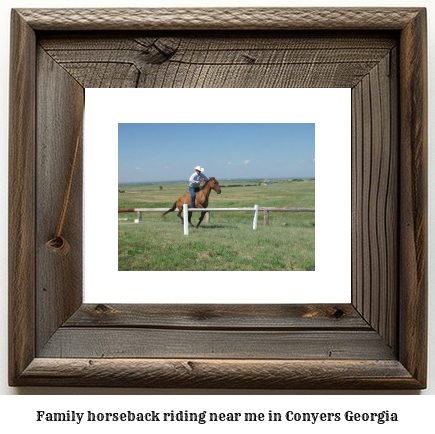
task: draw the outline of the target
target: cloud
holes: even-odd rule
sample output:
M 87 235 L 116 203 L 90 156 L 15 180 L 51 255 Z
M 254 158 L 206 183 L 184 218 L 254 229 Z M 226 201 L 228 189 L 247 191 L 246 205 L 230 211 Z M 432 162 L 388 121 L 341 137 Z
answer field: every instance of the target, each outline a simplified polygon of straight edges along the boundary
M 231 161 L 226 164 L 228 165 L 232 165 L 232 162 Z
M 169 170 L 170 170 L 169 166 L 164 166 L 164 169 Z
M 314 164 L 315 160 L 315 159 L 312 160 Z
M 135 170 L 143 170 L 139 167 L 136 167 Z
M 250 160 L 246 160 L 242 162 L 242 165 L 247 166 L 250 164 Z

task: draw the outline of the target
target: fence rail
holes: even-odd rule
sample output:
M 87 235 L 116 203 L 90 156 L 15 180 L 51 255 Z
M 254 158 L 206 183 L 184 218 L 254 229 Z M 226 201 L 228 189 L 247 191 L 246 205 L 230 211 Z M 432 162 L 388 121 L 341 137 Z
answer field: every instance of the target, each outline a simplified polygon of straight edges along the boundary
M 315 212 L 315 207 L 285 207 L 281 208 L 277 207 L 259 207 L 258 210 L 264 212 L 264 226 L 267 226 L 269 223 L 269 212 Z M 130 212 L 137 212 L 137 222 L 142 221 L 142 212 L 166 212 L 169 208 L 120 208 L 117 213 Z M 217 212 L 244 211 L 254 211 L 253 207 L 249 208 L 244 207 L 240 208 L 206 208 L 206 222 L 210 222 L 210 212 Z M 205 210 L 201 208 L 195 208 L 193 209 L 189 209 L 189 211 L 196 212 L 201 212 Z M 176 209 L 172 212 L 177 212 L 178 214 L 178 209 Z

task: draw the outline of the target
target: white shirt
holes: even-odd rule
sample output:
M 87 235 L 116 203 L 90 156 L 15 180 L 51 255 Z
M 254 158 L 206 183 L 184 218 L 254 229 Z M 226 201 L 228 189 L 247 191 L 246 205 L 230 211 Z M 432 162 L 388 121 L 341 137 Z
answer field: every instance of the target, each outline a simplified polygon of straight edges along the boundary
M 191 176 L 189 179 L 189 187 L 199 187 L 200 185 L 199 183 L 201 179 L 207 181 L 210 179 L 207 177 L 202 173 L 199 175 L 195 171 Z

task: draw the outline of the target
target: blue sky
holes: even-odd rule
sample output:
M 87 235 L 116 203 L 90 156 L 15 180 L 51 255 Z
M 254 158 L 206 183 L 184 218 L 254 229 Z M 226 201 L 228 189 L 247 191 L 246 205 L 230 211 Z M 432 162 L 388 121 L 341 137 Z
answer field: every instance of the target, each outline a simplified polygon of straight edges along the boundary
M 210 124 L 162 123 L 143 124 L 135 123 L 119 123 L 118 128 L 118 183 L 162 182 L 187 180 L 194 171 L 193 168 L 198 165 L 203 166 L 205 175 L 215 177 L 219 180 L 235 179 L 290 178 L 315 178 L 315 123 L 282 123 L 278 124 L 266 123 L 239 124 L 235 123 Z

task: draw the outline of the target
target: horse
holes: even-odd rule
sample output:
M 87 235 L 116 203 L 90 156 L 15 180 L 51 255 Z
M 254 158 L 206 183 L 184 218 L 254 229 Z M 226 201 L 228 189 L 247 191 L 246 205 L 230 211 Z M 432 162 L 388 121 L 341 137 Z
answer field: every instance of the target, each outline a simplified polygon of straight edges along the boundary
M 214 177 L 210 177 L 208 181 L 204 185 L 202 189 L 196 193 L 195 200 L 195 208 L 207 208 L 208 204 L 209 196 L 212 189 L 219 195 L 221 191 L 218 181 Z M 183 204 L 188 204 L 189 208 L 191 205 L 191 197 L 190 193 L 186 193 L 178 198 L 177 200 L 170 209 L 162 214 L 162 217 L 176 209 L 179 211 L 177 215 L 181 220 L 184 225 L 184 219 L 180 216 L 183 209 Z M 197 229 L 202 221 L 207 211 L 203 211 L 196 226 Z M 188 211 L 188 221 L 191 226 L 195 226 L 191 223 L 192 212 Z

